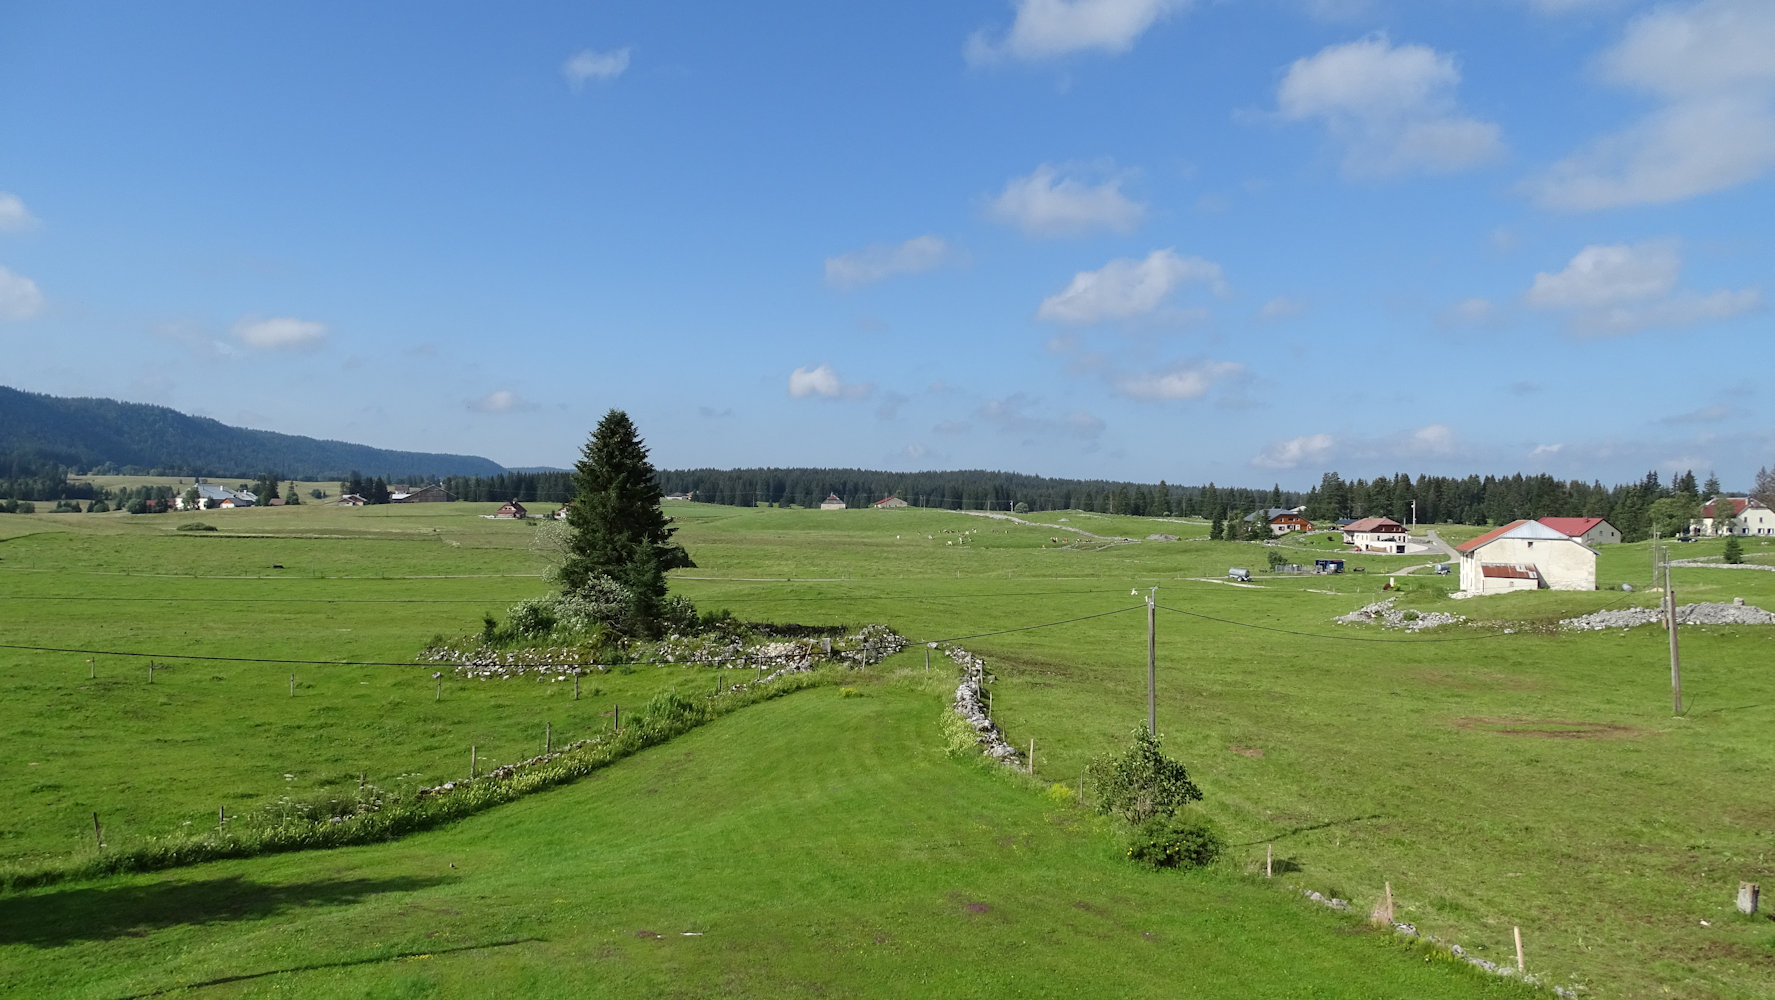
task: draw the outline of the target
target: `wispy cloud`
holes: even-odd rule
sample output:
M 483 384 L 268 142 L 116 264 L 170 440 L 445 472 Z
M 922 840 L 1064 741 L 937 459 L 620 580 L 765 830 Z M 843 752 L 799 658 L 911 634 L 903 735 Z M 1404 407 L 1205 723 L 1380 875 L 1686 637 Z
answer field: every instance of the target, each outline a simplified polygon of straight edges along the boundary
M 1662 417 L 1660 423 L 1676 426 L 1715 423 L 1721 422 L 1735 415 L 1735 409 L 1725 404 L 1714 404 L 1694 410 Z
M 484 396 L 467 401 L 465 405 L 467 409 L 473 412 L 488 414 L 501 414 L 535 408 L 513 391 L 501 389 L 491 392 Z
M 1737 186 L 1767 174 L 1775 165 L 1775 30 L 1775 5 L 1763 0 L 1704 0 L 1686 5 L 1662 5 L 1633 20 L 1619 43 L 1602 56 L 1596 68 L 1605 81 L 1654 97 L 1656 108 L 1628 128 L 1599 138 L 1560 161 L 1525 186 L 1547 208 L 1585 212 L 1625 205 L 1667 203 Z
M 1277 297 L 1268 301 L 1260 308 L 1257 318 L 1263 322 L 1277 322 L 1301 315 L 1306 309 L 1306 304 L 1298 300 L 1285 297 Z
M 329 330 L 325 324 L 288 317 L 255 318 L 247 317 L 236 322 L 232 328 L 233 335 L 243 346 L 258 350 L 301 351 L 316 349 L 324 343 Z
M 825 258 L 825 279 L 829 284 L 839 288 L 848 289 L 870 284 L 898 274 L 911 274 L 930 270 L 953 262 L 958 255 L 943 238 L 927 234 L 893 245 L 875 244 L 858 251 Z
M 1340 438 L 1328 433 L 1306 435 L 1272 443 L 1261 450 L 1249 461 L 1253 467 L 1268 469 L 1292 469 L 1304 466 L 1327 465 L 1335 461 L 1386 459 L 1428 459 L 1453 457 L 1463 452 L 1455 431 L 1443 424 L 1432 424 L 1388 436 Z
M 0 192 L 0 233 L 16 233 L 30 230 L 38 224 L 38 220 L 30 212 L 19 197 L 9 192 Z
M 1727 319 L 1760 308 L 1763 299 L 1759 289 L 1720 290 L 1704 295 L 1676 290 L 1683 260 L 1675 241 L 1655 241 L 1629 245 L 1590 245 L 1581 250 L 1560 273 L 1539 272 L 1525 298 L 1534 307 L 1565 312 L 1572 330 L 1587 334 L 1621 334 L 1651 327 L 1681 327 Z
M 1165 17 L 1189 7 L 1193 0 L 1012 0 L 1017 11 L 1010 29 L 1000 38 L 981 30 L 970 37 L 964 52 L 969 64 L 988 65 L 1008 60 L 1046 60 L 1088 50 L 1118 55 L 1131 49 L 1137 37 Z
M 1295 121 L 1314 119 L 1323 122 L 1331 138 L 1344 148 L 1343 171 L 1349 177 L 1386 177 L 1418 173 L 1439 174 L 1469 169 L 1499 159 L 1504 149 L 1498 125 L 1462 115 L 1453 96 L 1461 75 L 1453 56 L 1421 45 L 1392 45 L 1385 35 L 1379 35 L 1327 48 L 1293 63 L 1278 87 L 1278 111 L 1282 118 Z
M 1135 319 L 1154 314 L 1175 290 L 1189 284 L 1202 284 L 1219 295 L 1228 292 L 1221 265 L 1198 257 L 1182 257 L 1170 248 L 1152 251 L 1145 259 L 1117 258 L 1098 270 L 1077 273 L 1066 289 L 1042 301 L 1036 315 L 1039 320 L 1070 325 L 1086 325 Z
M 799 367 L 788 376 L 788 393 L 793 398 L 859 398 L 869 395 L 874 389 L 871 383 L 845 383 L 828 363 L 814 367 Z
M 630 65 L 631 51 L 629 47 L 605 51 L 589 49 L 582 50 L 569 57 L 561 67 L 561 74 L 575 91 L 582 89 L 588 82 L 610 80 L 621 76 Z
M 1337 444 L 1331 434 L 1320 433 L 1296 437 L 1268 445 L 1250 460 L 1250 464 L 1259 468 L 1286 470 L 1324 461 L 1332 455 Z
M 1138 227 L 1146 213 L 1146 206 L 1127 197 L 1121 191 L 1122 177 L 1115 174 L 1093 184 L 1074 169 L 1043 164 L 1029 175 L 1010 179 L 1001 193 L 989 204 L 987 212 L 993 220 L 1016 226 L 1029 235 L 1047 237 L 1078 235 L 1098 230 L 1128 233 Z
M 41 312 L 45 299 L 37 285 L 32 279 L 15 273 L 0 265 L 0 322 L 20 322 L 33 318 Z
M 1217 382 L 1243 373 L 1245 366 L 1234 362 L 1198 362 L 1177 364 L 1157 371 L 1124 375 L 1113 380 L 1112 385 L 1117 393 L 1132 399 L 1149 401 L 1170 400 L 1192 400 L 1202 398 Z

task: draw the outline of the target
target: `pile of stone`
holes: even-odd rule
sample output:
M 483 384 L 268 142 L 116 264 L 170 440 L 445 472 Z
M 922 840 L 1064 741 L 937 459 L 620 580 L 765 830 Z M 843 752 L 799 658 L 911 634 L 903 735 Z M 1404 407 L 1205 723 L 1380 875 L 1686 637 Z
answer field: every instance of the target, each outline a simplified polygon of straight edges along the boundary
M 1676 612 L 1678 625 L 1775 625 L 1775 614 L 1755 606 L 1746 605 L 1740 597 L 1731 602 L 1707 602 L 1679 605 Z M 1661 622 L 1664 616 L 1659 608 L 1633 607 L 1601 611 L 1560 621 L 1560 628 L 1568 630 L 1592 630 L 1623 629 Z
M 1395 608 L 1396 598 L 1390 598 L 1366 606 L 1332 620 L 1341 625 L 1380 623 L 1383 627 L 1414 632 L 1467 621 L 1465 616 L 1444 612 L 1409 612 Z
M 1008 766 L 1022 767 L 1018 752 L 1003 738 L 1003 734 L 988 716 L 982 690 L 985 678 L 985 661 L 956 646 L 948 646 L 942 651 L 962 668 L 963 674 L 962 680 L 956 691 L 953 708 L 976 732 L 976 739 L 984 754 Z
M 708 642 L 676 636 L 661 640 L 651 662 L 712 666 L 721 668 L 770 671 L 764 679 L 811 670 L 820 661 L 845 663 L 854 667 L 869 667 L 904 649 L 909 642 L 885 625 L 867 625 L 855 634 L 834 639 L 805 639 L 769 641 L 747 646 L 739 641 Z M 566 681 L 595 672 L 607 672 L 613 664 L 588 663 L 585 651 L 568 648 L 534 648 L 504 652 L 483 645 L 468 653 L 446 647 L 434 647 L 421 654 L 420 662 L 451 662 L 454 675 L 468 679 L 511 679 L 533 674 L 538 681 Z
M 1728 564 L 1721 561 L 1720 557 L 1698 557 L 1700 558 L 1677 560 L 1671 561 L 1668 565 L 1680 567 L 1721 569 L 1775 571 L 1775 565 L 1751 563 Z

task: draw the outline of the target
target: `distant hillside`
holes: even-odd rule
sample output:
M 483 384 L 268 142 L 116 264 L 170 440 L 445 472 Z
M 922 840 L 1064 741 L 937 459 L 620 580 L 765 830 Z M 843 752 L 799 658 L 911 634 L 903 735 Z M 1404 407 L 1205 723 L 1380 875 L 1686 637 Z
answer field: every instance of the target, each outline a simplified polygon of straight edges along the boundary
M 166 407 L 95 398 L 69 398 L 24 392 L 0 385 L 0 454 L 35 455 L 87 473 L 97 468 L 128 474 L 248 475 L 272 471 L 286 478 L 335 479 L 354 471 L 373 477 L 496 476 L 506 471 L 494 461 L 474 456 L 393 451 L 350 443 L 229 426 L 212 419 L 187 415 Z

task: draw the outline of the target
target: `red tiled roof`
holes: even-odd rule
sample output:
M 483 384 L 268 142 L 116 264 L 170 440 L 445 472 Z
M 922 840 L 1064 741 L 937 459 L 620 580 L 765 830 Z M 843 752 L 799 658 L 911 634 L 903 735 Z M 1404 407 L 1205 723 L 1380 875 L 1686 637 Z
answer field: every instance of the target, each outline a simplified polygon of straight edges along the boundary
M 1501 564 L 1481 564 L 1481 572 L 1484 577 L 1491 578 L 1518 579 L 1538 579 L 1538 571 L 1532 566 Z
M 1343 527 L 1344 532 L 1353 532 L 1394 531 L 1404 530 L 1404 526 L 1391 519 L 1382 517 L 1368 517 L 1353 522 Z
M 1599 517 L 1543 517 L 1538 519 L 1539 523 L 1572 537 L 1579 537 L 1599 524 L 1605 523 L 1606 519 Z
M 1728 498 L 1733 507 L 1731 517 L 1738 517 L 1750 503 L 1747 498 Z M 1700 517 L 1707 519 L 1714 518 L 1715 501 L 1710 501 L 1703 506 Z
M 1468 541 L 1455 546 L 1458 552 L 1470 552 L 1491 541 L 1508 531 L 1526 522 L 1522 520 L 1517 520 L 1488 532 Z

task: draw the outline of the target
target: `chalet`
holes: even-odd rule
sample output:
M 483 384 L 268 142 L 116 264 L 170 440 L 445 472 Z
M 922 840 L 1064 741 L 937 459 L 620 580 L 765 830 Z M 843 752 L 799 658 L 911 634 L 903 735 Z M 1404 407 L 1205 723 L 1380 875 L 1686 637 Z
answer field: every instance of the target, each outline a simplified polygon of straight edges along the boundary
M 1355 547 L 1357 551 L 1399 554 L 1406 552 L 1407 529 L 1397 521 L 1382 517 L 1367 517 L 1352 522 L 1342 527 L 1344 543 Z
M 1715 510 L 1719 497 L 1703 506 L 1699 518 L 1692 523 L 1692 532 L 1714 535 L 1766 536 L 1775 535 L 1775 513 L 1755 498 L 1726 498 L 1731 505 L 1731 512 L 1723 518 L 1718 517 Z
M 568 520 L 570 504 L 563 504 L 553 512 L 551 516 L 553 520 L 562 521 Z
M 876 509 L 887 509 L 904 508 L 910 505 L 904 500 L 895 496 L 889 496 L 873 503 L 872 507 Z
M 820 510 L 841 510 L 846 509 L 846 502 L 835 494 L 837 493 L 830 493 L 826 499 L 820 503 Z
M 439 483 L 434 483 L 422 487 L 405 489 L 397 493 L 392 486 L 390 501 L 396 503 L 453 502 L 456 498 Z
M 198 492 L 197 509 L 212 509 L 246 507 L 253 506 L 256 499 L 255 495 L 249 492 L 234 490 L 208 483 L 197 483 L 193 488 Z M 182 496 L 176 499 L 177 508 L 181 510 L 188 509 Z
M 340 506 L 360 507 L 366 505 L 368 501 L 365 497 L 357 494 L 343 494 L 334 504 Z
M 1597 517 L 1543 517 L 1538 519 L 1540 523 L 1559 531 L 1589 546 L 1622 542 L 1621 532 L 1603 518 Z
M 681 493 L 670 493 L 662 495 L 662 500 L 669 501 L 691 501 L 694 497 L 694 491 Z
M 1313 524 L 1303 517 L 1298 509 L 1269 508 L 1246 516 L 1244 520 L 1249 523 L 1262 519 L 1268 524 L 1272 536 L 1278 536 L 1297 531 L 1309 532 L 1313 530 Z
M 514 499 L 501 506 L 492 517 L 503 519 L 521 519 L 528 516 L 526 508 Z
M 1475 595 L 1492 594 L 1526 589 L 1595 590 L 1597 551 L 1573 536 L 1539 521 L 1518 520 L 1455 546 L 1460 559 L 1460 590 Z

